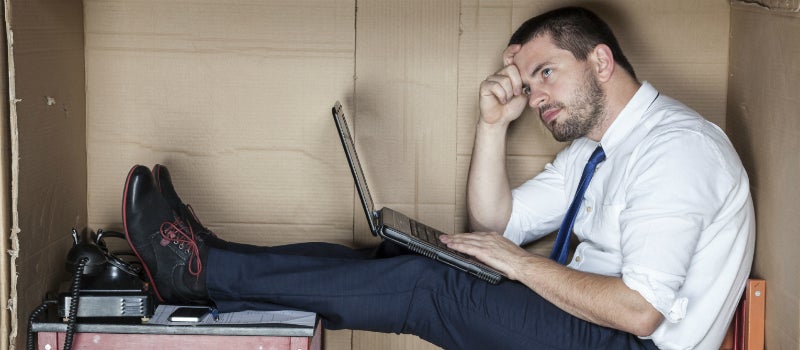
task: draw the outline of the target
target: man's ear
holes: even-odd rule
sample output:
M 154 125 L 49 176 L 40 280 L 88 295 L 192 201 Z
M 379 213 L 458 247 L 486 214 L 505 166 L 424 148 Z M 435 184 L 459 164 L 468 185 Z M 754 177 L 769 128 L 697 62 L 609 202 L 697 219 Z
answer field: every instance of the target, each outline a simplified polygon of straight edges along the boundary
M 591 53 L 591 58 L 597 78 L 601 83 L 609 80 L 613 74 L 615 69 L 615 63 L 613 55 L 610 48 L 604 44 L 598 44 Z

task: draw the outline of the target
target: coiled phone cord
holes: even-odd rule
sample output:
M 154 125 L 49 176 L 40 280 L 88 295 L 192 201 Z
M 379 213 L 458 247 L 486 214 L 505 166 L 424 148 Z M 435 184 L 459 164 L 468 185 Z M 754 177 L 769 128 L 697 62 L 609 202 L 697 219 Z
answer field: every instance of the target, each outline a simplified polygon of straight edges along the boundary
M 65 340 L 63 350 L 71 350 L 74 335 L 80 296 L 80 286 L 81 280 L 85 266 L 89 261 L 89 257 L 82 257 L 77 264 L 70 289 L 70 303 Z M 49 305 L 57 302 L 49 299 L 34 310 L 29 317 L 27 336 L 27 350 L 35 350 L 35 344 L 34 333 L 32 330 L 33 323 L 42 312 L 46 311 Z
M 26 350 L 34 350 L 35 348 L 34 343 L 35 345 L 34 333 L 32 330 L 33 323 L 38 316 L 38 315 L 47 310 L 49 304 L 54 304 L 57 302 L 54 300 L 48 300 L 36 308 L 31 314 L 29 318 L 28 324 L 27 337 L 27 345 Z
M 78 308 L 80 296 L 80 284 L 85 266 L 89 261 L 89 257 L 82 257 L 79 261 L 76 267 L 70 291 L 71 296 L 67 327 L 65 338 L 64 350 L 71 350 L 73 337 L 77 318 Z

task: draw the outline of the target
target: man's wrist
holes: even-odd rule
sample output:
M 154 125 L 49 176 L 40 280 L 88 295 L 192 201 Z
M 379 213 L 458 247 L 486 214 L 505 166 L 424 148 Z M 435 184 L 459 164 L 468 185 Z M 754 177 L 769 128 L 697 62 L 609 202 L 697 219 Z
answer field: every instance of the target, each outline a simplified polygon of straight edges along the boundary
M 478 132 L 484 132 L 492 134 L 501 134 L 505 137 L 509 124 L 509 123 L 502 122 L 490 123 L 485 122 L 482 117 L 478 119 L 477 128 Z

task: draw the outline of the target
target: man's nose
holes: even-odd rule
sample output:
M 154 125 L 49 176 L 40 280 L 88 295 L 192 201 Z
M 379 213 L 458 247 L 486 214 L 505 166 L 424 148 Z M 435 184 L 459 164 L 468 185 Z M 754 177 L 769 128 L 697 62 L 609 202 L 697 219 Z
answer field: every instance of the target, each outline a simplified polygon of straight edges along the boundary
M 540 89 L 531 88 L 529 96 L 529 106 L 532 108 L 537 108 L 547 102 L 548 96 L 546 92 Z

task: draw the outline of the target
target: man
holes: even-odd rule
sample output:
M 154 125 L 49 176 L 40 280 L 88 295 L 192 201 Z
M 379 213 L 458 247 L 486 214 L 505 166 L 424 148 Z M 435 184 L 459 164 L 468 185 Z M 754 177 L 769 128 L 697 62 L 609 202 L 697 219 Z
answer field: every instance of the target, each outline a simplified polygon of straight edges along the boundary
M 533 18 L 518 28 L 503 56 L 505 67 L 485 80 L 480 87 L 481 116 L 477 128 L 468 187 L 470 221 L 477 233 L 447 235 L 441 239 L 452 248 L 470 254 L 506 274 L 510 280 L 493 286 L 443 264 L 382 244 L 377 254 L 324 243 L 310 243 L 276 247 L 258 247 L 223 241 L 204 227 L 175 192 L 166 168 L 135 166 L 127 177 L 123 200 L 123 218 L 127 239 L 144 266 L 154 292 L 160 300 L 175 303 L 214 303 L 221 312 L 269 308 L 276 305 L 318 312 L 328 327 L 413 334 L 448 349 L 718 349 L 749 272 L 753 252 L 754 220 L 746 174 L 724 133 L 690 109 L 658 93 L 648 83 L 639 83 L 607 25 L 589 10 L 565 7 Z M 506 128 L 527 107 L 534 109 L 557 140 L 572 141 L 542 173 L 513 191 L 508 186 L 504 161 Z M 564 262 L 571 231 L 582 241 L 568 266 L 529 253 L 518 246 L 558 229 L 559 234 L 552 258 Z

